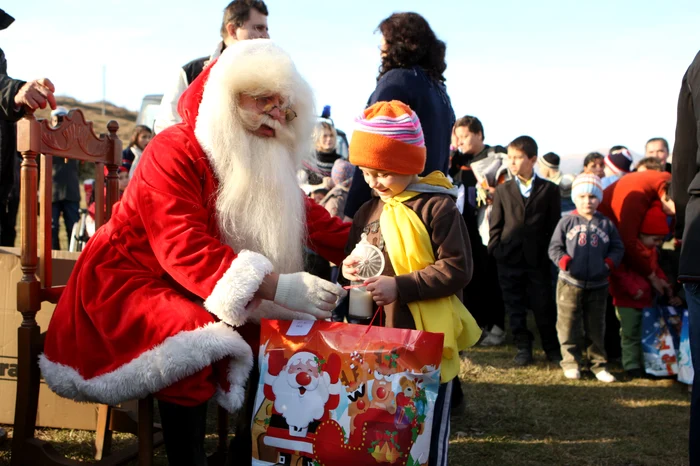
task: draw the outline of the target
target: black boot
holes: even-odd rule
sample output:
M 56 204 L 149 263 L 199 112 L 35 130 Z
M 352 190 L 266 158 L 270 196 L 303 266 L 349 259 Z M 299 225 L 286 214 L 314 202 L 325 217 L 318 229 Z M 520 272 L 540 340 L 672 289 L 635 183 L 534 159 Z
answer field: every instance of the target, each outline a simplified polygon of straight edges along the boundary
M 561 363 L 562 359 L 560 348 L 555 350 L 551 350 L 546 352 L 547 359 L 551 362 L 555 364 L 557 364 Z
M 533 336 L 529 331 L 525 330 L 514 334 L 515 343 L 518 351 L 513 361 L 516 366 L 526 366 L 533 363 L 532 346 Z
M 532 350 L 530 347 L 522 347 L 524 348 L 519 348 L 517 353 L 513 361 L 515 365 L 521 367 L 529 365 L 533 363 L 533 359 Z
M 158 400 L 165 447 L 169 466 L 207 466 L 207 458 L 204 446 L 204 441 L 206 428 L 207 402 L 197 406 L 189 407 Z

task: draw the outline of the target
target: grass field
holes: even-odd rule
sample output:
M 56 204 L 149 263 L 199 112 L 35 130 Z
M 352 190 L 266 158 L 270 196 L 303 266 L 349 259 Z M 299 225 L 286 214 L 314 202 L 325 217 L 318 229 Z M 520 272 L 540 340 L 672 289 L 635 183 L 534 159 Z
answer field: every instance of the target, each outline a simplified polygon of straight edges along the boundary
M 449 461 L 450 466 L 557 465 L 637 466 L 674 466 L 687 465 L 687 446 L 689 395 L 686 387 L 671 380 L 638 380 L 605 385 L 590 377 L 577 381 L 564 380 L 560 368 L 546 362 L 542 352 L 536 353 L 537 365 L 517 370 L 511 364 L 514 348 L 506 347 L 471 349 L 463 360 L 461 377 L 468 405 L 465 415 L 452 419 Z M 56 442 L 61 451 L 76 459 L 87 460 L 91 459 L 94 434 L 82 431 L 42 429 L 37 436 Z M 210 432 L 208 446 L 212 452 L 215 444 L 215 407 L 210 405 Z M 9 441 L 0 446 L 0 465 L 9 464 Z M 129 435 L 118 435 L 115 448 L 134 440 Z M 166 465 L 164 451 L 161 447 L 157 453 L 156 465 Z M 613 366 L 611 371 L 622 378 L 620 368 Z

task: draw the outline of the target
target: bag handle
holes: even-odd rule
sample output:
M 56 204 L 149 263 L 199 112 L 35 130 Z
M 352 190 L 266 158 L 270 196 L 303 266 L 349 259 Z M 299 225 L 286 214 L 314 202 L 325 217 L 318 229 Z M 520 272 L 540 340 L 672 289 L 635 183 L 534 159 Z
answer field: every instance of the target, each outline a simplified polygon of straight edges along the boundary
M 379 325 L 383 328 L 383 306 L 378 306 L 378 307 L 373 316 L 370 322 L 366 331 L 365 332 L 366 335 L 372 327 L 375 319 L 379 313 L 380 317 L 380 321 Z

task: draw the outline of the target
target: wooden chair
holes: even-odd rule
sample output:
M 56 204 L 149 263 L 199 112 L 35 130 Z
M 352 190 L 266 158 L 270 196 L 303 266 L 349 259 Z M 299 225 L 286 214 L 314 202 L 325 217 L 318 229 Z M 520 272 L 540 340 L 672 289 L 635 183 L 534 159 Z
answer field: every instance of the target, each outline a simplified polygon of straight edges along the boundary
M 38 357 L 43 351 L 44 337 L 35 319 L 43 301 L 56 303 L 64 287 L 53 286 L 51 252 L 52 156 L 95 163 L 96 227 L 100 226 L 111 216 L 113 204 L 118 200 L 118 183 L 117 170 L 121 160 L 121 141 L 117 138 L 118 124 L 115 120 L 108 123 L 108 135 L 95 136 L 91 122 L 86 122 L 81 110 L 71 110 L 58 128 L 52 128 L 47 120 L 38 120 L 30 113 L 17 123 L 18 149 L 22 153 L 21 176 L 21 258 L 22 278 L 17 287 L 17 308 L 24 318 L 18 330 L 18 374 L 11 465 L 76 465 L 80 462 L 63 457 L 47 442 L 35 438 L 40 379 Z M 163 443 L 159 426 L 153 424 L 153 396 L 138 400 L 138 419 L 132 412 L 101 404 L 98 409 L 96 452 L 97 464 L 112 465 L 123 464 L 137 457 L 140 465 L 152 465 L 154 447 Z M 138 436 L 138 445 L 110 454 L 112 431 L 130 432 Z M 39 200 L 37 196 L 38 175 L 37 154 L 43 154 L 41 158 L 41 182 Z M 103 176 L 104 166 L 108 168 L 106 206 L 105 212 L 105 181 Z M 40 198 L 39 223 L 37 227 L 37 206 Z

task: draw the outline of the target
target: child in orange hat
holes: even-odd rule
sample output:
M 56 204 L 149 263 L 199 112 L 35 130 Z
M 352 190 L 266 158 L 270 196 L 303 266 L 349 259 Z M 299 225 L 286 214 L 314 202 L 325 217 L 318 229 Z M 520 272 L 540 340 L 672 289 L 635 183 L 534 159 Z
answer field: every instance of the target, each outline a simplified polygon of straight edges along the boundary
M 472 261 L 467 229 L 455 202 L 457 190 L 441 172 L 434 172 L 422 178 L 417 175 L 425 169 L 426 151 L 420 121 L 411 108 L 397 100 L 373 104 L 357 119 L 349 150 L 351 164 L 358 166 L 375 196 L 361 207 L 355 215 L 346 250 L 350 253 L 365 233 L 369 242 L 381 250 L 385 258 L 385 266 L 381 275 L 364 280 L 364 284 L 376 304 L 383 307 L 385 326 L 443 333 L 445 337 L 441 367 L 441 383 L 433 419 L 429 465 L 443 464 L 448 445 L 447 438 L 452 382 L 459 372 L 459 351 L 475 344 L 481 336 L 481 330 L 461 302 L 462 290 L 472 277 Z M 358 258 L 351 255 L 343 262 L 343 276 L 352 281 L 363 281 L 358 275 Z
M 642 309 L 653 305 L 654 291 L 652 286 L 648 279 L 633 271 L 623 259 L 621 266 L 613 271 L 610 280 L 610 291 L 621 328 L 622 360 L 623 367 L 630 377 L 637 378 L 643 376 L 643 356 L 641 343 L 642 333 Z M 650 259 L 653 273 L 666 282 L 666 276 L 658 265 L 657 252 L 656 248 L 662 244 L 665 236 L 669 233 L 668 218 L 662 207 L 661 202 L 655 201 L 651 205 L 644 217 L 639 234 L 639 240 L 651 253 Z M 669 305 L 682 305 L 679 297 L 669 296 Z

